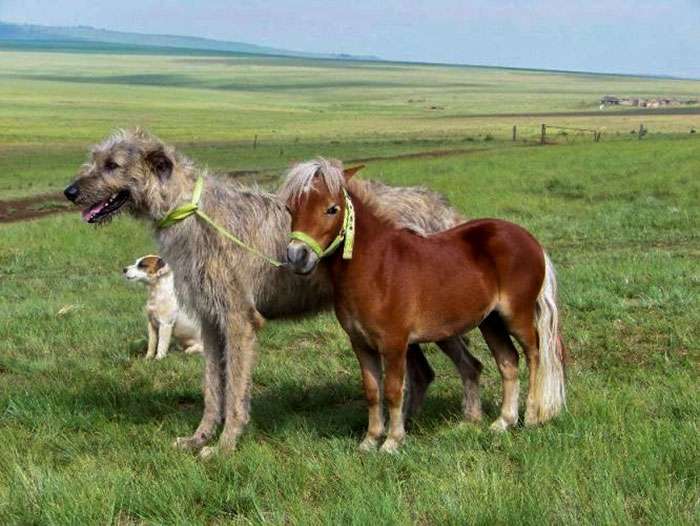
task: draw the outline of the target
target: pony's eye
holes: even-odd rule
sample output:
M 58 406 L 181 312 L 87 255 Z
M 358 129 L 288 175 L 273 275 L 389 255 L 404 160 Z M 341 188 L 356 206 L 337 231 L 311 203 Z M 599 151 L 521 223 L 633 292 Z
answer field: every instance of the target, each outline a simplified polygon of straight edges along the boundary
M 339 206 L 337 205 L 333 205 L 326 210 L 326 214 L 331 215 L 335 215 L 339 210 Z
M 107 160 L 104 165 L 107 170 L 111 171 L 115 170 L 119 168 L 119 165 L 113 161 L 111 160 Z

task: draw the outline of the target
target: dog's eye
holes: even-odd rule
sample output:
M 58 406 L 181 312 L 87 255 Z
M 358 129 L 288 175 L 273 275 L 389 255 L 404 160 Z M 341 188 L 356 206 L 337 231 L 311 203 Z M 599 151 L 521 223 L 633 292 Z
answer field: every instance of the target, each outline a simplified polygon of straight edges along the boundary
M 104 165 L 106 170 L 112 171 L 118 169 L 119 167 L 119 165 L 112 160 L 107 160 Z
M 333 205 L 326 210 L 326 214 L 329 215 L 335 215 L 339 210 L 339 206 L 337 205 Z

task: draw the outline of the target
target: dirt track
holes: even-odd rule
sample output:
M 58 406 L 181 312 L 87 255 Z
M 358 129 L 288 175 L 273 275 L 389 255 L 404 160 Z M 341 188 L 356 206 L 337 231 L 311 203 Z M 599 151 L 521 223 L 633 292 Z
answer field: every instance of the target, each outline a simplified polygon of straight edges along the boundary
M 78 212 L 75 208 L 68 203 L 60 192 L 39 194 L 12 200 L 0 201 L 0 223 L 9 223 L 26 221 L 66 212 Z M 439 158 L 479 152 L 488 150 L 488 148 L 460 148 L 462 149 L 436 150 L 360 158 L 345 160 L 348 164 L 390 160 Z M 227 176 L 242 180 L 253 178 L 259 182 L 265 182 L 274 180 L 281 171 L 277 169 L 266 169 L 264 170 L 240 170 L 223 173 Z

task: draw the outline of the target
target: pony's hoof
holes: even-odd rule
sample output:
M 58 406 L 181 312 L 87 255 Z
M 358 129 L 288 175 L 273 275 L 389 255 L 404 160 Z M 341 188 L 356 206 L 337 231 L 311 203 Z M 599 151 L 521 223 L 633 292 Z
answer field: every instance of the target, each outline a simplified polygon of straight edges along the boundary
M 173 443 L 173 447 L 178 450 L 191 452 L 195 452 L 201 450 L 204 445 L 203 441 L 194 437 L 178 437 Z
M 538 411 L 537 407 L 533 405 L 532 407 L 528 406 L 527 410 L 526 410 L 524 422 L 526 426 L 534 426 L 540 424 L 541 420 L 538 415 Z
M 365 452 L 373 451 L 377 448 L 378 444 L 378 439 L 367 436 L 360 444 L 358 448 L 360 451 Z
M 509 424 L 503 417 L 499 417 L 498 419 L 491 424 L 490 428 L 492 432 L 501 433 L 507 431 L 509 427 L 513 427 L 511 426 L 515 424 Z
M 392 438 L 387 438 L 380 448 L 381 453 L 385 453 L 394 454 L 398 452 L 400 445 L 399 441 Z
M 218 454 L 219 450 L 218 446 L 206 446 L 201 449 L 198 455 L 198 459 L 205 461 L 209 460 L 213 458 Z

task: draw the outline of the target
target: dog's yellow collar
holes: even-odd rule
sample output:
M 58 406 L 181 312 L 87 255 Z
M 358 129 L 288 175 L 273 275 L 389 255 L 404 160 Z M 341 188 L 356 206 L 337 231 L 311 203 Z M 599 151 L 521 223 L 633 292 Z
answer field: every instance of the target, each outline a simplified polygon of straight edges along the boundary
M 199 204 L 204 182 L 203 178 L 199 176 L 195 183 L 191 202 L 177 207 L 172 210 L 162 219 L 158 223 L 158 228 L 166 228 L 185 219 L 194 214 L 207 223 L 223 236 L 232 241 L 240 247 L 263 259 L 275 267 L 282 267 L 282 263 L 264 254 L 247 244 L 230 232 L 213 221 L 209 216 L 199 209 Z

